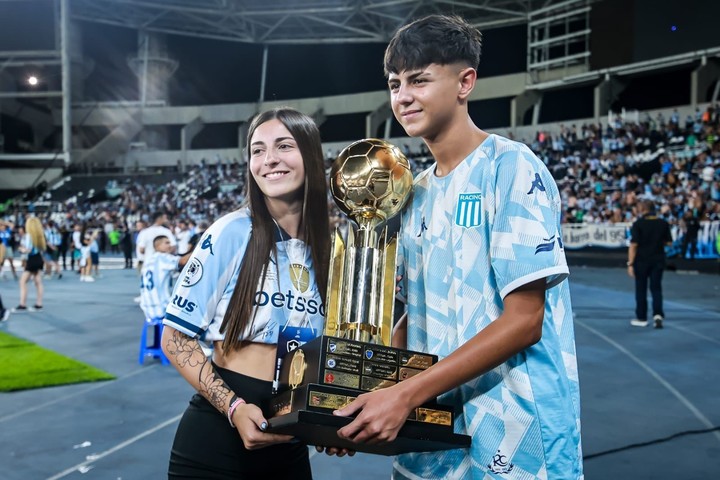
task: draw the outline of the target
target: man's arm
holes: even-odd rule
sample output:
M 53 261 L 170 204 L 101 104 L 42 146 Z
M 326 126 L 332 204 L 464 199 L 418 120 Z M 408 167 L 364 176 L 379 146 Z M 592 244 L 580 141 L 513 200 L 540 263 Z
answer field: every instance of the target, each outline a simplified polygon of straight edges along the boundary
M 423 372 L 392 387 L 361 395 L 353 402 L 344 408 L 335 412 L 336 415 L 347 416 L 360 412 L 354 421 L 338 431 L 338 436 L 360 443 L 378 443 L 393 441 L 412 409 L 491 370 L 540 340 L 544 315 L 546 279 L 541 279 L 523 286 L 508 294 L 504 300 L 504 311 L 496 320 L 447 357 Z
M 638 246 L 637 242 L 636 244 L 631 242 L 629 246 L 628 253 L 627 269 L 629 277 L 634 277 L 634 263 L 636 258 Z

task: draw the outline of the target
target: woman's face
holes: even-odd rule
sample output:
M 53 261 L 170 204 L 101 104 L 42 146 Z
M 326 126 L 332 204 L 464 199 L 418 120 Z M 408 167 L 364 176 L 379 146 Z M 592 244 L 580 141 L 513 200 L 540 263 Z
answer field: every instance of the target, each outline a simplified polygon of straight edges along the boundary
M 305 179 L 303 160 L 298 146 L 294 138 L 282 122 L 276 119 L 272 119 L 258 126 L 254 132 L 250 142 L 250 172 L 269 203 L 278 202 L 292 203 L 301 200 L 301 194 Z

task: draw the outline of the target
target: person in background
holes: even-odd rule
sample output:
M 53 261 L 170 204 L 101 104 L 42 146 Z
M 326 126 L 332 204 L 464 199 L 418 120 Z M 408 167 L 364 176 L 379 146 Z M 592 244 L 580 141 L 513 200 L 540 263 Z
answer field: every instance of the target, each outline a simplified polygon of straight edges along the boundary
M 99 270 L 100 259 L 99 258 L 100 249 L 99 244 L 99 239 L 104 237 L 104 232 L 100 228 L 96 228 L 92 230 L 90 236 L 91 240 L 89 245 L 90 249 L 91 267 L 91 275 L 93 274 L 96 279 L 100 277 Z
M 59 263 L 60 249 L 62 241 L 62 236 L 54 221 L 51 220 L 47 222 L 47 227 L 45 230 L 45 235 L 47 246 L 47 250 L 45 255 L 45 259 L 47 264 L 46 269 L 46 274 L 50 279 L 54 271 L 58 279 L 62 278 L 62 272 Z
M 108 238 L 110 245 L 110 249 L 111 253 L 116 254 L 120 253 L 120 247 L 121 232 L 118 230 L 117 225 L 113 225 L 112 230 L 108 234 Z
M 177 252 L 181 255 L 183 255 L 189 251 L 189 242 L 192 235 L 189 229 L 188 224 L 185 220 L 180 220 L 175 230 L 176 237 L 177 241 Z
M 178 256 L 171 254 L 172 246 L 166 236 L 160 235 L 153 240 L 154 252 L 147 256 L 143 265 L 140 288 L 141 296 L 140 306 L 147 319 L 163 318 L 169 302 L 172 290 L 171 286 L 172 274 L 185 265 L 190 255 Z
M 124 259 L 124 269 L 132 269 L 133 267 L 132 263 L 133 243 L 133 234 L 124 222 L 119 225 L 118 230 L 120 233 L 120 245 L 123 253 Z
M 73 247 L 71 259 L 71 269 L 75 270 L 75 261 L 79 262 L 78 263 L 78 271 L 81 272 L 82 270 L 82 266 L 80 261 L 82 257 L 83 239 L 83 234 L 84 226 L 78 223 L 73 224 L 72 241 L 72 247 Z
M 188 242 L 188 247 L 187 245 L 188 252 L 192 252 L 195 248 L 202 237 L 203 234 L 207 229 L 209 227 L 208 222 L 203 220 L 199 222 L 195 230 L 195 233 L 193 233 Z
M 18 281 L 18 276 L 13 263 L 14 251 L 16 244 L 11 223 L 4 221 L 0 221 L 0 240 L 4 246 L 4 252 L 2 256 L 0 256 L 0 272 L 6 263 L 8 263 L 14 279 Z
M 631 320 L 631 326 L 644 327 L 648 325 L 647 314 L 648 307 L 647 298 L 648 280 L 652 299 L 652 309 L 654 328 L 662 329 L 665 316 L 663 307 L 662 286 L 662 278 L 666 262 L 665 247 L 672 244 L 672 237 L 669 225 L 666 221 L 655 215 L 655 203 L 650 200 L 641 200 L 638 205 L 638 218 L 631 227 L 631 241 L 628 252 L 628 275 L 635 279 L 635 287 L 636 303 L 635 318 Z
M 72 231 L 65 222 L 60 225 L 59 231 L 61 236 L 61 242 L 59 248 L 59 257 L 58 262 L 61 258 L 62 262 L 62 270 L 67 270 L 67 253 L 68 253 L 71 241 Z M 70 248 L 71 255 L 72 257 L 72 251 Z
M 0 322 L 2 322 L 8 320 L 10 316 L 10 309 L 5 308 L 3 304 L 1 296 L 0 297 Z
M 85 282 L 95 282 L 95 278 L 92 276 L 93 258 L 92 252 L 93 244 L 96 240 L 97 230 L 88 230 L 82 238 L 82 246 L 80 250 L 79 264 L 81 269 L 80 281 Z
M 20 300 L 19 304 L 15 309 L 16 312 L 35 311 L 43 309 L 43 296 L 44 290 L 42 276 L 44 264 L 43 255 L 47 248 L 43 227 L 41 222 L 36 216 L 32 216 L 27 219 L 25 226 L 26 233 L 23 238 L 19 247 L 20 252 L 27 255 L 23 273 L 21 274 L 19 282 L 20 292 Z M 30 310 L 27 306 L 27 299 L 28 293 L 27 282 L 32 279 L 36 288 L 36 299 L 34 307 Z
M 154 252 L 153 243 L 153 239 L 160 235 L 166 236 L 170 241 L 172 248 L 172 253 L 176 253 L 177 243 L 175 236 L 167 226 L 168 222 L 168 218 L 165 212 L 158 211 L 153 214 L 153 224 L 139 232 L 136 246 L 139 259 L 142 254 L 143 260 L 148 255 Z

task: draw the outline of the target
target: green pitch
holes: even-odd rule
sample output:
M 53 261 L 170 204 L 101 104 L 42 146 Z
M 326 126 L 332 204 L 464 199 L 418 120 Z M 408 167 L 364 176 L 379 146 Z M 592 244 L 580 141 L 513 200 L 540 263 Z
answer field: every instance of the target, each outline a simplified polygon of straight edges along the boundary
M 115 379 L 113 375 L 78 361 L 59 354 L 22 339 L 0 332 L 0 392 L 4 392 L 61 385 Z

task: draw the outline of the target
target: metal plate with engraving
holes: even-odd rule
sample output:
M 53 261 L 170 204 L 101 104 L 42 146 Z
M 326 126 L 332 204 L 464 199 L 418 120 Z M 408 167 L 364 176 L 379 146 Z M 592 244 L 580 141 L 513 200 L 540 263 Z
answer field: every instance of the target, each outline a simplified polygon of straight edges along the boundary
M 420 407 L 415 409 L 415 420 L 438 425 L 452 426 L 452 416 L 451 412 Z
M 371 346 L 365 348 L 365 359 L 372 360 L 378 362 L 396 364 L 398 363 L 398 351 L 388 348 L 384 348 L 381 346 Z
M 403 352 L 401 353 L 400 364 L 401 366 L 414 368 L 421 369 L 425 369 L 429 368 L 432 364 L 433 360 L 431 356 L 414 353 Z
M 326 369 L 324 372 L 323 377 L 324 383 L 327 384 L 359 389 L 360 381 L 360 375 Z
M 361 380 L 361 389 L 365 391 L 372 391 L 377 390 L 391 386 L 397 383 L 392 380 L 363 376 Z
M 390 365 L 379 363 L 367 361 L 363 363 L 363 374 L 381 378 L 388 379 L 397 380 L 397 367 L 393 365 Z
M 333 410 L 342 408 L 354 400 L 356 397 L 338 394 L 333 394 L 329 393 L 310 390 L 308 405 L 314 407 L 331 409 Z
M 325 366 L 330 369 L 339 370 L 355 374 L 359 374 L 361 369 L 361 360 L 356 358 L 343 357 L 341 356 L 328 354 L 325 360 Z
M 356 342 L 352 342 L 334 339 L 329 339 L 327 346 L 327 351 L 330 353 L 349 356 L 357 358 L 362 358 L 363 354 L 363 345 Z
M 414 376 L 423 371 L 424 370 L 404 367 L 401 367 L 398 376 L 398 380 L 400 381 L 405 380 Z

